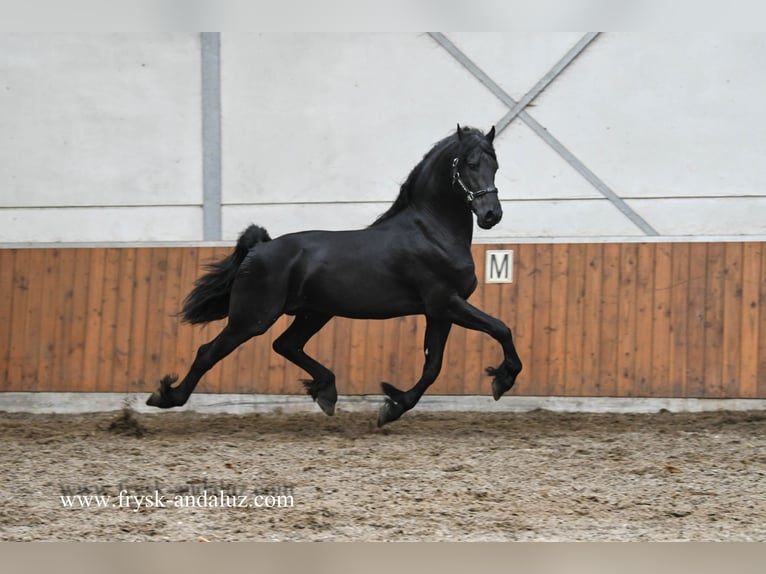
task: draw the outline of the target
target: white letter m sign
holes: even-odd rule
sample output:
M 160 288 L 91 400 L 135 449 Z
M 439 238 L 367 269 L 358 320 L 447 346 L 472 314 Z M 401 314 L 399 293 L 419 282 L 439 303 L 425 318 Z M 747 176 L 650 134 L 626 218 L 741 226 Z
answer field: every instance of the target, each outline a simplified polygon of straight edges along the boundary
M 485 264 L 485 283 L 511 283 L 513 278 L 513 250 L 487 250 Z

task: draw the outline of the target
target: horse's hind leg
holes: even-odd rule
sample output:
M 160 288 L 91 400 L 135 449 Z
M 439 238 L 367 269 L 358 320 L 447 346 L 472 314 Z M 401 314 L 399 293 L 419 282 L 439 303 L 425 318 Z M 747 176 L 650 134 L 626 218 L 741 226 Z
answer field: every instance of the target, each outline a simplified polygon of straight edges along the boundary
M 304 352 L 303 348 L 310 338 L 318 332 L 333 316 L 309 311 L 299 311 L 296 315 L 295 319 L 285 332 L 276 339 L 273 344 L 273 349 L 278 353 L 303 369 L 311 375 L 313 380 L 303 381 L 307 391 L 327 415 L 334 415 L 337 393 L 335 382 L 335 376 L 332 372 Z
M 167 376 L 161 380 L 159 388 L 147 400 L 147 405 L 163 408 L 169 408 L 185 404 L 199 381 L 205 373 L 211 369 L 214 365 L 255 334 L 251 331 L 235 330 L 228 324 L 215 339 L 199 347 L 194 361 L 186 376 L 178 386 L 172 387 L 177 377 Z
M 441 369 L 444 355 L 444 350 L 452 324 L 449 320 L 439 317 L 428 316 L 427 321 L 424 345 L 425 361 L 421 377 L 417 383 L 410 389 L 406 391 L 402 391 L 387 383 L 382 383 L 382 388 L 387 397 L 383 405 L 379 410 L 377 423 L 379 427 L 398 419 L 408 410 L 414 407 L 428 388 L 436 379 Z

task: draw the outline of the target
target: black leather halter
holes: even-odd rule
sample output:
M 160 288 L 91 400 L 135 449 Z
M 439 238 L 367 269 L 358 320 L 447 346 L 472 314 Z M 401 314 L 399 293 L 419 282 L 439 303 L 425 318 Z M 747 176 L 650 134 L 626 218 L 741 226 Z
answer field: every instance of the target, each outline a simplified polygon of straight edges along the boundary
M 470 190 L 461 179 L 458 168 L 459 158 L 455 157 L 452 163 L 452 186 L 457 182 L 465 193 L 466 203 L 470 206 L 474 199 L 481 196 L 492 193 L 497 194 L 498 192 L 497 188 L 493 186 L 483 189 L 475 191 Z

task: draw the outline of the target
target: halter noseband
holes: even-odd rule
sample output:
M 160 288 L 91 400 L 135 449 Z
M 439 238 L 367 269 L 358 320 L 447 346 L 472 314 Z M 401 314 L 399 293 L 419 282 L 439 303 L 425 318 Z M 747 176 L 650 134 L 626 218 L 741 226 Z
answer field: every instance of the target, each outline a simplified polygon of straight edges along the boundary
M 461 179 L 458 169 L 459 158 L 455 157 L 452 163 L 452 186 L 457 182 L 465 193 L 466 203 L 470 206 L 474 199 L 481 196 L 492 193 L 497 194 L 498 192 L 497 188 L 493 186 L 493 187 L 486 188 L 476 191 L 470 190 Z

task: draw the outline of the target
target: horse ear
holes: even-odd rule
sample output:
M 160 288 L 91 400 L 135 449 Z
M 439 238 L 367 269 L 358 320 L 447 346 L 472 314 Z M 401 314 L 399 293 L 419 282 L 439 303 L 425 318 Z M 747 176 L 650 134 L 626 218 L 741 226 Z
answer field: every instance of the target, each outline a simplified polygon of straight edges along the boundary
M 457 125 L 457 134 L 458 140 L 461 140 L 462 138 L 462 132 L 459 123 Z
M 490 143 L 492 143 L 494 139 L 495 135 L 495 126 L 493 125 L 490 130 L 486 135 L 486 136 Z

